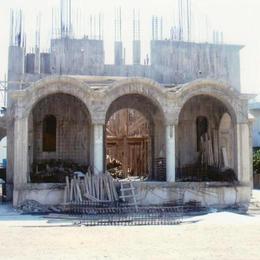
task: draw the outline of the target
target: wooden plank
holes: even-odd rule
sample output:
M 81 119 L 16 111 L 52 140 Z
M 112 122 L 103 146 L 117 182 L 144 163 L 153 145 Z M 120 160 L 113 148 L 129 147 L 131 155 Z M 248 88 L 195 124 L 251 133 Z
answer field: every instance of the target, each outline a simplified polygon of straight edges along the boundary
M 224 167 L 229 167 L 229 163 L 228 160 L 226 147 L 222 147 L 222 151 L 223 161 Z
M 70 202 L 74 201 L 73 200 L 73 191 L 74 181 L 72 178 L 70 188 Z
M 79 183 L 75 183 L 77 184 L 75 185 L 77 193 L 76 192 L 77 196 L 77 201 L 82 202 L 82 198 L 80 188 L 79 187 Z
M 109 201 L 112 201 L 112 197 L 109 185 L 107 176 L 105 174 L 103 177 L 104 185 L 106 189 L 107 196 Z
M 111 191 L 113 198 L 113 200 L 118 201 L 118 196 L 114 182 L 113 178 L 111 177 L 109 173 L 108 174 L 108 179 L 110 186 Z
M 64 191 L 64 195 L 63 199 L 64 203 L 67 203 L 68 199 L 67 194 L 68 196 L 68 188 L 66 185 Z
M 95 189 L 96 191 L 95 192 L 96 196 L 95 197 L 99 199 L 100 197 L 99 181 L 100 176 L 95 176 L 94 181 Z
M 101 176 L 98 180 L 99 185 L 99 189 L 100 193 L 99 198 L 100 200 L 104 200 L 103 184 L 103 182 Z

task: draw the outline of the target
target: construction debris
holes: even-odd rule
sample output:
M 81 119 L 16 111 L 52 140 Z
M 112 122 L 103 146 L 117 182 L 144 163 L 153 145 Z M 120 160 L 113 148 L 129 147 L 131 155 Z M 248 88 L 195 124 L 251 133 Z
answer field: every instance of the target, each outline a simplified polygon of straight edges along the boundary
M 22 211 L 22 213 L 29 214 L 41 214 L 54 213 L 58 213 L 62 212 L 62 207 L 60 206 L 51 206 L 43 205 L 37 201 L 33 200 L 24 200 L 17 208 L 17 209 Z
M 169 225 L 180 224 L 183 219 L 183 206 L 174 206 L 156 207 L 152 206 L 148 207 L 140 207 L 137 212 L 135 208 L 127 205 L 127 204 L 120 202 L 113 203 L 108 205 L 107 203 L 100 203 L 84 202 L 82 203 L 72 203 L 70 210 L 70 215 L 61 215 L 53 214 L 46 217 L 52 220 L 50 221 L 71 220 L 77 220 L 80 224 L 88 226 L 98 226 L 111 225 L 115 226 L 122 225 L 126 226 L 133 225 Z
M 199 164 L 194 164 L 192 165 L 188 165 L 184 167 L 181 168 L 177 168 L 176 173 L 176 179 L 177 181 L 188 182 L 213 182 L 211 181 L 218 182 L 228 182 L 233 183 L 237 181 L 237 177 L 235 172 L 233 169 L 229 168 L 220 168 L 212 166 L 203 166 Z
M 201 154 L 201 165 L 214 166 L 219 166 L 220 162 L 219 161 L 219 155 L 218 157 L 219 150 L 217 137 L 217 133 L 214 129 L 212 136 L 214 137 L 212 139 L 209 134 L 210 133 L 205 133 L 201 138 L 200 150 Z
M 64 183 L 67 175 L 69 178 L 73 178 L 75 172 L 85 172 L 88 170 L 88 166 L 84 165 L 80 165 L 72 161 L 68 160 L 57 160 L 54 159 L 50 160 L 42 160 L 34 163 L 32 167 L 31 177 L 31 181 L 35 183 Z
M 64 192 L 64 204 L 75 202 L 81 202 L 85 200 L 100 202 L 105 201 L 112 202 L 118 200 L 118 196 L 115 185 L 113 179 L 109 173 L 97 175 L 93 175 L 89 169 L 84 177 L 79 177 L 75 176 L 70 180 L 68 176 L 66 178 L 66 184 Z

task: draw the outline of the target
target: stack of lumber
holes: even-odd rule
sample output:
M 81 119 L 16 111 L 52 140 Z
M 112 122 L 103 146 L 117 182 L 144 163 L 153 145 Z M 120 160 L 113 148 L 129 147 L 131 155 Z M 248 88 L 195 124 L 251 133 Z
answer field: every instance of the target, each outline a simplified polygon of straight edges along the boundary
M 85 200 L 88 200 L 96 202 L 112 202 L 118 200 L 118 196 L 113 179 L 110 174 L 106 173 L 107 174 L 94 175 L 88 173 L 83 177 L 78 177 L 74 176 L 70 181 L 68 177 L 66 177 L 66 184 L 64 192 L 64 203 L 77 202 L 81 202 Z
M 213 130 L 212 137 L 212 139 L 209 134 L 210 133 L 206 133 L 202 136 L 201 137 L 201 144 L 200 144 L 202 156 L 201 157 L 201 163 L 202 165 L 215 166 L 219 166 L 219 149 L 218 138 L 218 134 L 216 130 Z

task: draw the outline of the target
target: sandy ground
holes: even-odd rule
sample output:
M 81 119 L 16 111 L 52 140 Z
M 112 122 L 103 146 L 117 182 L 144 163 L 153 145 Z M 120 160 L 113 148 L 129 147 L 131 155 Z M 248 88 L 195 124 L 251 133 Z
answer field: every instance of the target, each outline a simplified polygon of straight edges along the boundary
M 212 213 L 207 215 L 185 218 L 183 224 L 172 226 L 111 227 L 94 227 L 76 226 L 69 222 L 50 224 L 44 218 L 32 216 L 23 216 L 19 215 L 7 206 L 0 205 L 0 259 L 120 259 L 180 259 L 184 260 L 189 259 L 219 259 L 240 260 L 260 259 L 260 215 L 244 215 L 228 212 Z

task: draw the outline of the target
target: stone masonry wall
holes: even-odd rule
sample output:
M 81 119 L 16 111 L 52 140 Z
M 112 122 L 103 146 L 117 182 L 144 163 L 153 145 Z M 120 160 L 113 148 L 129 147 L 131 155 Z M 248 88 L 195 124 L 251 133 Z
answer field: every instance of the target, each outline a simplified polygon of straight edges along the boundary
M 74 162 L 82 164 L 89 164 L 90 129 L 90 125 L 88 112 L 82 103 L 75 97 L 65 94 L 54 94 L 43 99 L 37 104 L 33 111 L 33 154 L 34 160 L 51 159 L 73 160 Z M 43 120 L 46 115 L 54 115 L 57 119 L 56 142 L 56 152 L 42 152 L 42 134 Z

